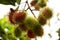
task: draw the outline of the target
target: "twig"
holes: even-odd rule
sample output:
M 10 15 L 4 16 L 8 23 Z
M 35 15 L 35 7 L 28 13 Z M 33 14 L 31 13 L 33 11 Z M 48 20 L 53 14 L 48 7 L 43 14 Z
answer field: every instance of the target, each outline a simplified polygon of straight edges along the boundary
M 31 12 L 35 18 L 36 18 L 35 14 L 33 12 L 30 7 L 28 3 L 28 1 L 26 1 L 26 2 L 28 6 L 28 10 L 29 8 Z

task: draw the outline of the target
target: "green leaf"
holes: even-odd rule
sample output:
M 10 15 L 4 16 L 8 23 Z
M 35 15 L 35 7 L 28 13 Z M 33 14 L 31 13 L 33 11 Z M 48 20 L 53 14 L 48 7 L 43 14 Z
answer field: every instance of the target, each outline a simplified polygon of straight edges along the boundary
M 4 40 L 8 40 L 7 36 L 6 35 L 2 35 L 2 39 Z
M 60 27 L 57 31 L 59 38 L 58 40 L 60 40 Z
M 16 39 L 12 33 L 8 33 L 8 39 L 11 40 L 16 40 Z
M 12 5 L 15 6 L 15 4 L 16 0 L 0 0 L 0 4 L 8 5 Z
M 16 0 L 17 4 L 20 4 L 21 0 Z
M 5 35 L 5 31 L 4 30 L 1 26 L 0 24 L 0 36 L 3 37 L 1 36 Z
M 58 32 L 59 38 L 60 36 L 60 27 L 57 32 Z
M 15 26 L 14 25 L 12 25 L 9 22 L 7 17 L 4 17 L 0 19 L 0 37 L 2 37 L 3 40 L 8 40 L 9 39 L 9 40 L 16 40 L 16 38 L 14 36 L 13 32 L 14 32 Z M 7 28 L 8 30 L 6 33 L 4 29 Z M 10 32 L 11 34 L 9 34 Z M 9 35 L 8 34 L 9 34 Z
M 0 24 L 0 38 L 1 36 L 3 40 L 7 40 L 7 38 L 6 34 L 4 30 L 1 26 Z
M 0 4 L 8 5 L 12 5 L 15 6 L 15 3 L 20 4 L 21 0 L 0 0 Z
M 49 35 L 51 39 L 52 37 L 52 36 L 49 32 L 48 36 Z

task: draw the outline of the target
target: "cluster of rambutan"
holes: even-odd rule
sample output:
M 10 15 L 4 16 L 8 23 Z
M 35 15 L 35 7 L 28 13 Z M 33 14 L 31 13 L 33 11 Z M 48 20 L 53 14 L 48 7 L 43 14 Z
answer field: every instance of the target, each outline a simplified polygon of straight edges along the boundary
M 23 10 L 21 11 L 17 11 L 11 8 L 10 11 L 9 15 L 9 19 L 10 23 L 15 25 L 16 23 L 18 25 L 14 32 L 14 33 L 16 37 L 20 37 L 20 36 L 23 30 L 24 31 L 28 34 L 25 34 L 30 38 L 35 38 L 37 36 L 41 36 L 42 37 L 44 33 L 44 31 L 42 27 L 42 25 L 45 25 L 47 20 L 51 18 L 52 16 L 52 10 L 50 8 L 46 7 L 44 8 L 42 8 L 44 9 L 40 11 L 39 14 L 38 18 L 37 18 L 27 15 L 27 12 Z

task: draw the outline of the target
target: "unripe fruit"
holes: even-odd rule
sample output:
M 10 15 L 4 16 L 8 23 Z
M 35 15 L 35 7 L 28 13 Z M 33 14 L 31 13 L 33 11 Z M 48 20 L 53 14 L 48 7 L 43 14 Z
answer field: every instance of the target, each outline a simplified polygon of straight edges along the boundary
M 9 18 L 9 20 L 11 24 L 15 24 L 12 19 L 14 18 L 12 18 L 15 12 L 15 10 L 11 8 L 10 7 L 10 12 L 8 16 Z
M 17 13 L 13 15 L 13 21 L 18 24 L 24 22 L 26 16 L 26 12 L 24 11 L 18 11 L 20 12 L 15 12 Z
M 30 28 L 28 29 L 32 29 L 37 22 L 38 24 L 38 21 L 34 18 L 35 17 L 27 16 L 25 20 L 26 27 L 27 26 Z
M 47 20 L 41 15 L 39 15 L 38 18 L 38 20 L 41 25 L 45 25 Z
M 35 25 L 35 27 L 33 29 L 34 32 L 37 36 L 41 36 L 42 37 L 44 33 L 44 31 L 42 27 L 41 28 L 40 24 L 39 24 Z
M 40 8 L 41 7 L 37 4 L 34 6 L 35 10 L 39 10 Z
M 34 0 L 33 1 L 32 0 L 30 4 L 32 5 L 30 6 L 33 6 L 38 2 Z
M 36 37 L 35 33 L 31 30 L 28 30 L 27 35 L 29 38 L 35 38 Z
M 47 19 L 50 19 L 52 17 L 52 13 L 53 14 L 51 9 L 46 7 L 47 8 L 43 8 L 42 13 L 43 17 Z
M 17 37 L 20 37 L 21 35 L 21 30 L 17 27 L 14 31 L 14 35 Z
M 40 5 L 40 7 L 45 7 L 46 5 L 46 3 L 42 3 L 38 5 Z
M 28 29 L 28 28 L 23 22 L 22 24 L 19 24 L 18 28 L 19 27 L 21 31 L 27 31 Z
M 40 7 L 45 7 L 48 0 L 38 0 L 38 5 L 39 3 Z

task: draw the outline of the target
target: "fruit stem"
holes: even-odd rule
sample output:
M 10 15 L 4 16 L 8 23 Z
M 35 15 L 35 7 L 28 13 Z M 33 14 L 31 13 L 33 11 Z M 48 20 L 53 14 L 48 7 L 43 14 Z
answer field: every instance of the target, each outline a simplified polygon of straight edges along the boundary
M 29 8 L 31 12 L 35 18 L 36 18 L 35 14 L 33 12 L 30 7 L 28 3 L 28 0 L 26 2 L 28 6 L 28 10 Z
M 19 7 L 19 4 L 15 10 L 18 11 Z

